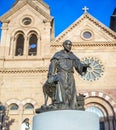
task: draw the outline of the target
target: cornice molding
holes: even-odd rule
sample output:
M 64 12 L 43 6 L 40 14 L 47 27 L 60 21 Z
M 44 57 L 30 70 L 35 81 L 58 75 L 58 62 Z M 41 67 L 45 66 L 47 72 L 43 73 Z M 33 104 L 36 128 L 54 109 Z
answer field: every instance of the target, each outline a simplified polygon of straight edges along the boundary
M 116 32 L 113 31 L 109 28 L 102 24 L 102 23 L 92 16 L 87 12 L 85 13 L 73 23 L 65 30 L 59 35 L 57 36 L 59 37 L 55 37 L 57 38 L 53 41 L 58 42 L 65 36 L 73 29 L 77 26 L 80 24 L 78 23 L 81 23 L 84 19 L 88 19 L 94 23 L 95 25 L 99 27 L 109 35 L 113 37 L 115 40 L 116 38 Z
M 48 14 L 38 6 L 34 3 L 33 4 L 32 0 L 26 0 L 22 2 L 19 2 L 18 4 L 18 2 L 5 14 L 0 17 L 0 21 L 2 22 L 6 21 L 7 18 L 20 9 L 27 4 L 28 4 L 34 9 L 40 13 L 42 15 L 48 19 L 48 21 L 50 21 L 54 18 Z
M 49 9 L 50 9 L 49 5 L 45 2 L 42 0 L 36 0 L 43 5 L 45 7 Z
M 115 40 L 116 38 L 116 32 L 113 31 L 109 28 L 104 25 L 99 21 L 95 18 L 91 16 L 91 15 L 87 13 L 86 16 L 86 17 L 92 21 L 94 22 L 92 23 L 94 23 L 99 27 L 104 30 L 107 34 L 111 35 Z
M 15 69 L 17 68 L 13 69 L 14 68 L 10 69 L 12 68 L 6 68 L 8 69 L 4 68 L 2 69 L 1 67 L 0 72 L 0 73 L 4 74 L 9 73 L 13 74 L 20 73 L 45 73 L 49 70 L 48 69 L 47 67 L 40 67 L 35 69 L 34 67 L 33 69 L 31 68 L 26 69 L 24 68 L 20 69 L 20 68 Z
M 29 57 L 27 60 L 24 55 L 24 57 L 22 56 L 18 56 L 20 57 L 15 56 L 14 58 L 10 57 L 9 58 L 5 57 L 0 57 L 0 60 L 4 61 L 2 60 L 7 61 L 39 61 L 50 60 L 50 56 L 48 57 L 39 58 L 37 57 Z
M 102 47 L 116 47 L 116 43 L 108 42 L 74 42 L 72 43 L 74 47 L 99 47 L 97 46 Z M 53 43 L 52 42 L 51 47 L 62 47 L 62 43 Z
M 13 6 L 14 6 L 20 1 L 36 1 L 40 3 L 45 7 L 49 9 L 50 8 L 49 5 L 42 0 L 16 0 L 16 1 Z
M 38 7 L 40 6 L 37 6 L 33 3 L 30 1 L 27 3 L 32 7 L 42 15 L 48 19 L 48 21 L 50 21 L 54 18 L 48 14 L 43 10 L 40 8 Z

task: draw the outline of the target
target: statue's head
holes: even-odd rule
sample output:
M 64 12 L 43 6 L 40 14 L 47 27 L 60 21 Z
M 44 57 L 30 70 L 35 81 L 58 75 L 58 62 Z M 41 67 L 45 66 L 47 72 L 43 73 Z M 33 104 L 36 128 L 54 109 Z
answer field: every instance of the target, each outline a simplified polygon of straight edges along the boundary
M 71 51 L 72 43 L 70 40 L 67 40 L 63 42 L 63 46 L 65 51 L 70 52 Z

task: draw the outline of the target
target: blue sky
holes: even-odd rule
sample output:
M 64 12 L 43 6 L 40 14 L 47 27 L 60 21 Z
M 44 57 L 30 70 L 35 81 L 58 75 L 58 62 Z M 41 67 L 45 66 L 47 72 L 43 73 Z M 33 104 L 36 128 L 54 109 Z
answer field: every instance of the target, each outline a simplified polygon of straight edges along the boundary
M 55 21 L 55 36 L 57 36 L 59 34 L 64 30 L 71 24 L 80 17 L 83 13 L 82 9 L 85 5 L 86 6 L 89 8 L 88 12 L 94 17 L 104 24 L 108 27 L 109 27 L 110 21 L 110 17 L 112 14 L 114 10 L 115 7 L 116 9 L 116 0 L 44 0 L 44 2 L 48 4 L 50 7 L 51 11 L 51 15 L 54 17 Z M 11 8 L 13 4 L 16 0 L 1 0 L 0 5 L 0 16 L 6 12 Z

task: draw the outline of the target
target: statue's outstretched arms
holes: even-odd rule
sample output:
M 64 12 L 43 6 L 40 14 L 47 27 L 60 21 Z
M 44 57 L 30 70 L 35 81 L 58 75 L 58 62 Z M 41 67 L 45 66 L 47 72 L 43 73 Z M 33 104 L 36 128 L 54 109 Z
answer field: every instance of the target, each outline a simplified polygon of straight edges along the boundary
M 83 64 L 82 73 L 81 75 L 85 75 L 87 71 L 87 68 L 91 68 L 90 63 L 86 64 Z
M 78 59 L 76 59 L 75 62 L 75 68 L 77 72 L 81 75 L 85 75 L 87 71 L 87 68 L 90 67 L 90 62 L 89 64 L 85 64 L 81 63 L 82 62 Z

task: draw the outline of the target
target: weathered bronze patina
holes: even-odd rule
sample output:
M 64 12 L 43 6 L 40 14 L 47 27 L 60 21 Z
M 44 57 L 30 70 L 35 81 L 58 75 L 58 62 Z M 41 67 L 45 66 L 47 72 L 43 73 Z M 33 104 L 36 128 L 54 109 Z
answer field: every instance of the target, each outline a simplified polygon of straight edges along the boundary
M 44 111 L 53 110 L 67 109 L 80 110 L 84 110 L 84 95 L 80 94 L 77 96 L 75 84 L 75 80 L 73 75 L 74 73 L 74 68 L 80 75 L 84 75 L 87 71 L 87 67 L 90 67 L 89 64 L 82 64 L 79 58 L 74 55 L 72 51 L 71 53 L 72 42 L 70 40 L 66 40 L 65 42 L 64 40 L 63 47 L 64 49 L 60 51 L 55 53 L 55 55 L 51 58 L 51 62 L 49 66 L 48 74 L 48 78 L 44 85 L 43 86 L 44 97 L 45 99 L 44 105 L 40 106 L 42 107 L 38 109 L 36 109 L 36 113 L 39 113 Z M 47 102 L 49 96 L 51 99 L 51 104 L 47 105 Z

